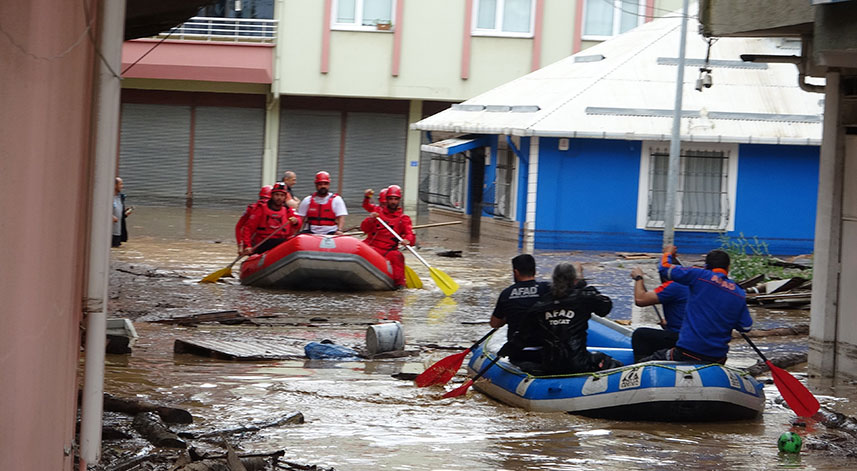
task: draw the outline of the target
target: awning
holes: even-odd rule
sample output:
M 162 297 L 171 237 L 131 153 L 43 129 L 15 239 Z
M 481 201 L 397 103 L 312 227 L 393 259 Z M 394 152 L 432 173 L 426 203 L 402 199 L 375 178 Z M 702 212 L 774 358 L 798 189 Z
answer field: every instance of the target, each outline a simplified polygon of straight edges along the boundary
M 488 136 L 467 136 L 463 137 L 446 139 L 432 143 L 421 145 L 421 151 L 443 155 L 452 155 L 476 148 L 485 146 L 489 144 Z

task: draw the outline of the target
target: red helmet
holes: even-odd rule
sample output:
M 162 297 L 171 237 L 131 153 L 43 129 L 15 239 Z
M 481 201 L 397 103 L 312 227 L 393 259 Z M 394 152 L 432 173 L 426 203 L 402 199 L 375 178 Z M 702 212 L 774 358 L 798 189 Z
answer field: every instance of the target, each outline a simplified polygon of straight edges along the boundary
M 386 187 L 379 192 L 379 201 L 381 204 L 385 204 L 386 202 L 386 198 L 388 189 Z
M 272 192 L 273 185 L 266 185 L 262 187 L 261 188 L 259 192 L 259 198 L 262 199 L 270 199 Z
M 288 193 L 287 192 L 287 188 L 284 182 L 276 182 L 271 190 L 272 194 L 276 192 Z
M 401 198 L 402 196 L 402 191 L 400 186 L 396 185 L 392 185 L 387 188 L 387 192 L 386 196 L 389 197 L 396 197 Z
M 315 181 L 313 182 L 318 183 L 323 182 L 330 183 L 330 175 L 328 172 L 324 171 L 319 171 L 315 176 Z

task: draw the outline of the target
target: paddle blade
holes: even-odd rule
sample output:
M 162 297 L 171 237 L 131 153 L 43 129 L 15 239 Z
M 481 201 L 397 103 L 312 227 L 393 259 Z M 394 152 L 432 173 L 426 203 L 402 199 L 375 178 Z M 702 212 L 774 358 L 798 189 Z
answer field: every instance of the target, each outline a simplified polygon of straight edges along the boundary
M 473 381 L 474 380 L 470 379 L 461 386 L 450 391 L 446 393 L 441 397 L 448 398 L 457 397 L 466 394 L 467 390 L 473 385 Z
M 445 357 L 432 365 L 415 378 L 415 382 L 418 387 L 425 387 L 433 385 L 446 384 L 455 374 L 459 369 L 470 350 L 468 349 L 463 352 Z
M 445 295 L 449 296 L 455 293 L 459 289 L 459 285 L 451 278 L 447 274 L 436 268 L 430 266 L 430 273 L 437 286 L 443 291 Z
M 770 361 L 765 361 L 772 374 L 774 382 L 783 398 L 790 408 L 795 412 L 797 416 L 807 418 L 811 417 L 817 413 L 820 406 L 818 401 L 810 391 L 796 378 L 784 370 L 776 366 Z
M 199 281 L 199 283 L 214 283 L 218 281 L 222 277 L 231 275 L 231 270 L 232 264 L 222 269 L 216 271 L 208 275 Z
M 406 287 L 412 289 L 422 289 L 423 285 L 422 281 L 416 273 L 409 266 L 405 265 L 405 269 Z

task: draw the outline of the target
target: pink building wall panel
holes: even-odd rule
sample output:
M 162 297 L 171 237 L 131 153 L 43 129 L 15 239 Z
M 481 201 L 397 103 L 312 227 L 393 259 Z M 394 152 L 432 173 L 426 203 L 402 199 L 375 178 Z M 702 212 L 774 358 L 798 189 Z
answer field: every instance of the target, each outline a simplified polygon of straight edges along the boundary
M 0 41 L 0 110 L 0 244 L 4 270 L 0 270 L 0 464 L 2 470 L 72 470 L 73 460 L 72 441 L 75 429 L 80 327 L 84 290 L 90 186 L 90 138 L 94 53 L 86 34 L 88 21 L 82 9 L 84 4 L 90 5 L 89 18 L 95 18 L 98 2 L 70 2 L 62 0 L 33 0 L 25 2 L 0 2 L 0 15 L 7 38 Z
M 149 39 L 127 41 L 123 44 L 122 63 L 123 77 L 130 78 L 162 79 L 272 84 L 273 49 L 271 45 L 216 42 L 165 41 L 152 49 L 159 42 Z M 136 64 L 129 68 L 134 62 L 140 60 Z

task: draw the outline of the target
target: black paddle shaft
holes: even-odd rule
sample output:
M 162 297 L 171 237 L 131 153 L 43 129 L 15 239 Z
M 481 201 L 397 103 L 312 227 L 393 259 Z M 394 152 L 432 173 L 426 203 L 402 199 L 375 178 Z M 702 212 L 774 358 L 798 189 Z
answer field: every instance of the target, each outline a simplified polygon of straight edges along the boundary
M 499 355 L 495 355 L 495 357 L 491 360 L 489 364 L 482 369 L 471 381 L 474 383 L 480 378 L 495 364 L 496 364 L 500 357 Z
M 498 328 L 494 328 L 477 341 L 469 348 L 468 347 L 468 351 L 471 351 L 486 340 L 486 339 L 498 330 Z
M 750 339 L 744 332 L 739 332 L 740 334 L 755 351 L 763 360 L 766 363 L 768 363 L 768 360 L 764 355 Z

